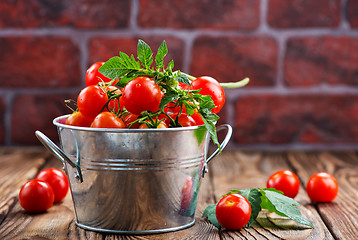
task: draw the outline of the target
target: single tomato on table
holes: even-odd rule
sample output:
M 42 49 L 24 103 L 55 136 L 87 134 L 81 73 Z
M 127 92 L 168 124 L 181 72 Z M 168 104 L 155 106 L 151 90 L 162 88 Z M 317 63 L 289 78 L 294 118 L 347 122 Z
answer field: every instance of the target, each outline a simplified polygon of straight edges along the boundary
M 34 213 L 38 213 L 43 212 L 52 207 L 55 197 L 54 192 L 52 188 L 49 183 L 37 179 L 33 179 L 25 183 L 20 190 L 19 195 L 19 200 L 20 204 L 27 212 Z
M 292 198 L 296 197 L 299 191 L 300 186 L 300 182 L 298 177 L 292 171 L 288 170 L 282 170 L 277 172 L 276 172 L 269 177 L 266 184 L 267 188 L 273 188 L 277 190 L 282 191 L 285 196 Z
M 306 185 L 306 190 L 309 197 L 313 202 L 329 202 L 333 201 L 336 197 L 338 193 L 338 184 L 336 179 L 330 174 L 326 172 L 318 172 L 311 176 L 308 181 Z
M 218 202 L 215 211 L 216 217 L 220 225 L 225 228 L 229 230 L 238 230 L 245 226 L 249 222 L 251 215 L 251 206 L 248 200 L 243 196 L 239 194 L 233 193 L 225 196 Z
M 44 181 L 48 183 L 52 188 L 54 192 L 54 202 L 59 202 L 63 200 L 67 194 L 69 187 L 69 182 L 67 177 L 63 172 L 58 169 L 54 168 L 48 168 L 41 171 L 40 171 L 36 177 L 36 179 Z

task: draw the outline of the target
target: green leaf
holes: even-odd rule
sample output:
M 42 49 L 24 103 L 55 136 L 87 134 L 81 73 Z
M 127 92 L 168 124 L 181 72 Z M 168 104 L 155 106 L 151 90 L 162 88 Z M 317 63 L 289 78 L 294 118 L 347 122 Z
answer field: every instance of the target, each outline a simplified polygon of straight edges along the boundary
M 174 91 L 170 91 L 170 90 L 166 92 L 166 93 L 161 100 L 159 107 L 160 109 L 164 107 L 169 103 L 173 101 L 178 99 L 179 97 L 178 93 Z
M 261 205 L 262 208 L 266 208 L 267 209 L 271 212 L 275 212 L 279 215 L 288 217 L 293 220 L 299 223 L 309 226 L 313 228 L 313 224 L 302 216 L 300 210 L 299 212 L 298 206 L 301 206 L 296 201 L 278 192 L 273 189 L 259 189 L 259 190 L 264 198 L 265 196 L 267 200 L 264 205 L 265 206 Z
M 181 73 L 174 79 L 177 80 L 179 82 L 186 84 L 190 86 L 191 86 L 191 84 L 186 74 Z
M 151 49 L 148 44 L 146 44 L 143 40 L 139 40 L 138 42 L 137 49 L 138 58 L 144 67 L 145 69 L 149 69 L 153 61 L 153 54 L 151 50 Z
M 261 194 L 257 189 L 253 188 L 254 189 L 243 189 L 239 191 L 240 194 L 246 198 L 249 202 L 251 206 L 251 216 L 249 221 L 245 227 L 250 227 L 253 223 L 259 214 L 259 213 L 261 210 Z
M 212 223 L 215 226 L 220 229 L 221 227 L 221 226 L 218 221 L 216 217 L 215 211 L 216 209 L 216 204 L 211 205 L 207 206 L 207 207 L 204 211 L 204 212 L 202 216 L 203 218 L 207 217 L 208 221 Z
M 159 72 L 159 69 L 163 68 L 163 64 L 164 58 L 167 54 L 168 52 L 167 46 L 165 41 L 164 40 L 158 49 L 157 54 L 155 59 L 156 63 L 156 68 Z
M 132 70 L 130 70 L 122 64 L 120 57 L 116 56 L 117 57 L 113 57 L 106 62 L 99 68 L 99 72 L 103 74 L 105 76 L 111 79 L 116 79 L 122 77 Z
M 206 119 L 206 117 L 204 117 L 201 113 L 201 116 L 205 125 L 205 126 L 209 133 L 211 137 L 214 144 L 220 147 L 220 144 L 217 137 L 216 128 L 214 122 Z
M 185 104 L 186 111 L 189 116 L 193 115 L 195 112 L 194 110 L 198 108 L 193 104 L 188 103 L 187 101 L 183 101 L 184 106 Z

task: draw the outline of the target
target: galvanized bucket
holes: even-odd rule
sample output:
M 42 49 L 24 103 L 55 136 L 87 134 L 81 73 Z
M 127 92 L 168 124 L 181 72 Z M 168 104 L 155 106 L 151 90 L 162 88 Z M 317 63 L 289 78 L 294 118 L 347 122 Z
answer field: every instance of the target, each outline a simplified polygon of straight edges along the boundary
M 64 125 L 67 115 L 54 119 L 53 123 L 57 126 L 61 145 L 61 149 L 40 132 L 36 130 L 36 136 L 54 155 L 62 161 L 69 180 L 76 217 L 76 224 L 84 229 L 102 232 L 124 234 L 138 234 L 167 232 L 179 230 L 194 225 L 194 217 L 201 178 L 205 175 L 207 165 L 219 152 L 219 148 L 209 157 L 207 157 L 208 144 L 210 140 L 210 136 L 204 126 L 161 129 L 100 129 L 77 127 Z M 225 124 L 218 127 L 216 131 L 227 130 L 227 134 L 221 145 L 221 150 L 225 147 L 233 133 L 230 125 Z

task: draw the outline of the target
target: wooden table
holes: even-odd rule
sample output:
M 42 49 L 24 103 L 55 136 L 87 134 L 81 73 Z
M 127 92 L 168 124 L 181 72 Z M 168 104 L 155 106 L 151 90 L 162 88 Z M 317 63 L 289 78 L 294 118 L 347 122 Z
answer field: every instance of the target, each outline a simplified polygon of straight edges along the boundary
M 8 148 L 2 147 L 0 151 L 0 239 L 316 239 L 358 239 L 358 155 L 354 152 L 264 152 L 225 150 L 210 163 L 209 172 L 204 178 L 201 186 L 196 214 L 196 222 L 194 226 L 180 231 L 162 234 L 144 235 L 135 236 L 131 235 L 108 235 L 84 230 L 76 226 L 74 218 L 74 211 L 70 193 L 62 203 L 56 204 L 44 214 L 28 214 L 21 207 L 18 200 L 18 192 L 22 185 L 28 180 L 33 178 L 42 168 L 53 167 L 61 168 L 61 162 L 57 160 L 43 148 Z M 240 231 L 220 231 L 201 217 L 206 206 L 214 203 L 224 194 L 232 189 L 264 187 L 268 176 L 274 172 L 286 168 L 294 171 L 299 177 L 302 184 L 299 194 L 295 199 L 302 205 L 300 209 L 303 215 L 311 221 L 315 227 L 314 229 L 307 229 L 294 226 L 290 229 L 286 229 L 268 218 L 264 214 L 255 222 L 251 228 L 245 228 Z M 311 204 L 305 192 L 304 186 L 310 176 L 319 171 L 328 171 L 337 178 L 340 187 L 338 197 L 331 203 Z

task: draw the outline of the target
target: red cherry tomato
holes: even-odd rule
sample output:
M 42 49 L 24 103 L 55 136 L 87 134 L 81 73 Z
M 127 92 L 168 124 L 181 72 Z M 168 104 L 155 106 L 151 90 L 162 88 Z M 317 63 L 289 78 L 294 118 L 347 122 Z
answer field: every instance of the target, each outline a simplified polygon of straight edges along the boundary
M 92 123 L 93 119 L 85 117 L 81 112 L 77 111 L 75 112 L 73 112 L 66 120 L 65 124 L 68 125 L 84 127 L 90 127 L 91 123 Z
M 114 113 L 110 112 L 103 112 L 99 114 L 98 114 L 94 120 L 93 121 L 91 125 L 92 128 L 125 128 L 126 126 L 122 119 L 116 116 Z
M 110 111 L 114 111 L 116 113 L 120 112 L 119 111 L 119 110 L 123 110 L 123 103 L 122 96 L 118 97 L 120 98 L 116 98 L 112 100 L 108 103 L 108 108 L 109 106 Z M 101 88 L 106 92 L 106 93 L 111 95 L 116 94 L 120 94 L 121 92 L 122 91 L 118 88 L 114 86 L 106 86 Z
M 196 124 L 195 120 L 190 116 L 185 113 L 183 113 L 179 115 L 178 122 L 182 127 L 195 126 Z
M 63 200 L 67 194 L 69 187 L 69 182 L 67 176 L 61 171 L 55 168 L 49 168 L 41 171 L 40 172 L 36 177 L 36 179 L 44 181 L 48 183 L 52 188 L 54 193 L 55 199 L 54 197 L 54 202 L 59 202 Z
M 54 200 L 55 196 L 52 187 L 46 182 L 37 179 L 33 179 L 24 184 L 19 193 L 19 200 L 20 204 L 27 212 L 34 213 L 38 213 L 43 212 L 52 207 Z
M 296 197 L 299 191 L 300 186 L 300 182 L 298 178 L 292 171 L 288 170 L 283 170 L 275 173 L 270 176 L 267 181 L 267 188 L 273 188 L 277 190 L 282 191 L 285 196 L 292 198 Z
M 223 197 L 218 203 L 216 207 L 216 217 L 221 226 L 229 230 L 238 230 L 245 226 L 248 222 L 251 216 L 251 206 L 246 198 L 239 194 L 230 194 Z
M 127 128 L 130 128 L 135 129 L 139 127 L 140 125 L 139 123 L 135 123 L 131 126 L 130 126 L 132 122 L 136 121 L 139 116 L 140 115 L 131 114 L 131 113 L 125 116 L 123 116 L 122 120 L 123 120 Z
M 159 110 L 159 105 L 163 95 L 158 85 L 154 81 L 147 77 L 137 77 L 129 82 L 125 87 L 123 91 L 123 103 L 126 109 L 131 113 L 139 115 L 143 111 L 150 111 L 154 112 Z
M 338 193 L 338 184 L 336 180 L 331 174 L 324 172 L 318 172 L 310 177 L 307 183 L 306 188 L 307 193 L 312 202 L 330 202 L 334 200 Z
M 77 105 L 81 113 L 88 118 L 94 118 L 98 115 L 105 105 L 107 103 L 108 99 L 106 92 L 103 89 L 96 85 L 92 85 L 85 88 L 79 93 L 77 100 Z
M 98 72 L 98 69 L 105 63 L 103 62 L 96 62 L 90 66 L 86 72 L 85 79 L 87 87 L 88 86 L 92 85 L 96 85 L 100 82 L 109 82 L 113 79 L 110 79 L 106 77 L 102 74 Z
M 218 81 L 211 77 L 205 76 L 204 76 L 196 78 L 191 84 L 193 85 L 189 88 L 193 90 L 197 90 L 201 89 L 200 94 L 205 95 L 210 95 L 216 107 L 212 109 L 213 114 L 214 113 L 218 113 L 222 108 L 225 102 L 225 93 Z
M 196 112 L 190 116 L 194 119 L 194 120 L 197 126 L 198 125 L 204 125 L 204 122 L 201 116 L 198 112 Z

